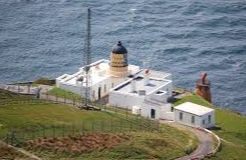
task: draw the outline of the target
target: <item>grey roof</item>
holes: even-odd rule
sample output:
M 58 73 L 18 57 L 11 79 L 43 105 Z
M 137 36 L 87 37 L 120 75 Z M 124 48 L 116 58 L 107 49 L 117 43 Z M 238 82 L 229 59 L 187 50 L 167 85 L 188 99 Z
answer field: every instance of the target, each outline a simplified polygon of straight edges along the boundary
M 119 42 L 113 47 L 112 52 L 112 53 L 121 54 L 126 54 L 127 53 L 127 49 L 122 45 L 121 41 L 117 41 Z

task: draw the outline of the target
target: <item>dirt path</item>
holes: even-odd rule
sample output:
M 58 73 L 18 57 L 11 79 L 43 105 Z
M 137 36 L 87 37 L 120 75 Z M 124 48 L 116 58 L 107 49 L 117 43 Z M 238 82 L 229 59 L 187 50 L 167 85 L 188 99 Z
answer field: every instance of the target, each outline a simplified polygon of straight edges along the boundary
M 197 149 L 189 155 L 182 157 L 181 157 L 175 160 L 186 160 L 199 159 L 203 159 L 205 155 L 207 155 L 213 152 L 213 147 L 214 141 L 212 135 L 206 132 L 205 131 L 190 127 L 181 125 L 176 123 L 172 122 L 161 121 L 161 123 L 164 123 L 174 127 L 178 129 L 185 130 L 186 130 L 193 133 L 198 139 L 199 143 Z
M 6 157 L 8 153 L 9 154 L 10 154 L 17 159 L 36 160 L 40 160 L 42 159 L 33 154 L 21 148 L 19 148 L 9 145 L 4 142 L 0 141 L 0 144 L 1 148 L 6 148 L 6 150 L 5 152 L 7 153 L 4 153 Z M 18 158 L 18 154 L 21 157 L 20 155 L 25 155 L 25 158 Z M 4 152 L 2 149 L 1 152 Z M 12 159 L 10 156 L 9 159 Z

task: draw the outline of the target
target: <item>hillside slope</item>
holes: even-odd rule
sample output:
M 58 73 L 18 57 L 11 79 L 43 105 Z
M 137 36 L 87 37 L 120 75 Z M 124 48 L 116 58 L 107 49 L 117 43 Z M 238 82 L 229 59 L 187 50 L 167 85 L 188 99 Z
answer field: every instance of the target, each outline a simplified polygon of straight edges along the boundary
M 42 101 L 26 96 L 21 96 L 0 90 L 0 125 L 1 123 L 0 134 L 3 139 L 6 138 L 6 134 L 13 129 L 19 131 L 14 135 L 17 137 L 27 137 L 32 140 L 35 139 L 39 142 L 43 141 L 42 135 L 45 134 L 44 138 L 48 137 L 55 138 L 51 142 L 62 138 L 60 137 L 77 139 L 76 137 L 80 135 L 86 135 L 90 133 L 107 133 L 116 135 L 120 134 L 124 134 L 128 136 L 128 140 L 124 141 L 113 147 L 103 148 L 77 154 L 73 153 L 59 152 L 59 150 L 50 148 L 48 149 L 41 146 L 34 148 L 18 144 L 22 147 L 42 158 L 49 159 L 64 159 L 68 158 L 77 159 L 157 159 L 171 159 L 185 155 L 187 151 L 195 148 L 197 139 L 190 134 L 165 125 L 160 126 L 161 131 L 153 130 L 148 130 L 148 123 L 139 117 L 126 117 L 112 113 L 97 111 L 90 111 L 82 110 L 69 106 Z M 68 132 L 64 135 L 64 126 L 72 126 L 72 131 Z M 55 130 L 51 128 L 47 130 L 42 129 L 50 126 L 56 126 Z M 140 127 L 143 121 L 145 123 L 145 127 Z M 80 128 L 73 128 L 74 125 Z

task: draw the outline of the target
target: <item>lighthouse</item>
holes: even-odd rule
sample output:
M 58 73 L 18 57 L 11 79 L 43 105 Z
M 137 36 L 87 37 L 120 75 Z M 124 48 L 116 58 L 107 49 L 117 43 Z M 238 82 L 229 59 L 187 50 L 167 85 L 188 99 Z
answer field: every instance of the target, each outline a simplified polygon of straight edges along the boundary
M 117 41 L 119 42 L 112 48 L 112 51 L 110 55 L 110 72 L 111 76 L 116 77 L 123 77 L 127 76 L 128 72 L 128 66 L 127 53 L 127 49 L 122 45 L 121 41 Z

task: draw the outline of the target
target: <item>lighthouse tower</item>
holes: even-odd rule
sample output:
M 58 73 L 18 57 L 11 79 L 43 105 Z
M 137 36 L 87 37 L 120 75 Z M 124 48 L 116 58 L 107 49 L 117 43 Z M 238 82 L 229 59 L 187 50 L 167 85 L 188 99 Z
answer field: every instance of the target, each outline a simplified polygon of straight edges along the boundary
M 128 66 L 127 53 L 127 49 L 123 46 L 121 42 L 119 41 L 113 48 L 110 57 L 110 74 L 115 77 L 122 77 L 127 76 L 128 72 Z

